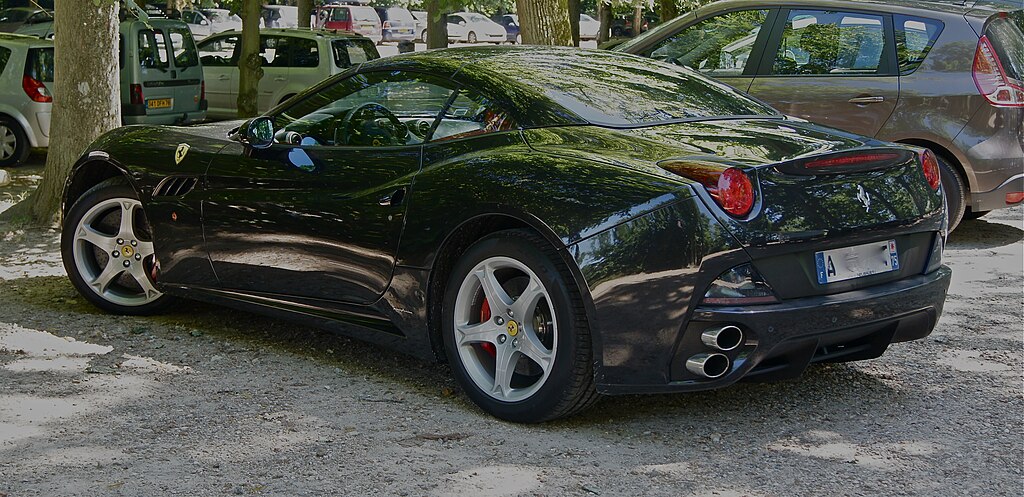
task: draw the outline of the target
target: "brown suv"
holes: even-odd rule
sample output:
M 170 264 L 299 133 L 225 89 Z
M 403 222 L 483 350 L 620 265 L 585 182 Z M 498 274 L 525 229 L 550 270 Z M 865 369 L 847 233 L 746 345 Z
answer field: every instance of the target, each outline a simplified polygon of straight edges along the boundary
M 857 0 L 723 0 L 693 11 L 614 49 L 687 66 L 725 82 L 767 102 L 784 113 L 867 136 L 930 148 L 939 156 L 952 230 L 963 216 L 978 217 L 991 210 L 1021 203 L 1024 197 L 1024 8 L 1021 1 L 971 0 L 964 2 Z

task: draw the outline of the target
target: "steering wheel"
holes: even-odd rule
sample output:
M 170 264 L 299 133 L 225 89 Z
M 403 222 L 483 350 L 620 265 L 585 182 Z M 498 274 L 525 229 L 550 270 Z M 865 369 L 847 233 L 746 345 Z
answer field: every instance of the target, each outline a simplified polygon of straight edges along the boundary
M 381 104 L 373 102 L 367 102 L 348 111 L 335 128 L 333 133 L 335 144 L 346 145 L 379 146 L 405 144 L 408 138 L 409 130 L 398 118 L 395 114 Z M 382 126 L 377 122 L 381 119 L 387 119 L 390 126 Z

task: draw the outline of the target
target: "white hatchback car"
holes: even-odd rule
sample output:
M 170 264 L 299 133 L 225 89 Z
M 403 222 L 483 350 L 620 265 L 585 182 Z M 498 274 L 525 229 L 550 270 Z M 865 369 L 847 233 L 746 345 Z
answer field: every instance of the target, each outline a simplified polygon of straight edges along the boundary
M 259 83 L 257 108 L 263 113 L 298 93 L 335 74 L 342 72 L 351 66 L 380 57 L 374 42 L 368 38 L 351 33 L 328 31 L 312 31 L 305 29 L 262 29 L 260 33 L 260 53 L 263 58 L 262 68 L 264 73 Z M 208 117 L 215 119 L 233 119 L 237 116 L 238 78 L 238 61 L 240 45 L 240 31 L 230 31 L 209 36 L 197 45 L 203 67 L 208 104 Z
M 15 165 L 25 160 L 32 147 L 48 147 L 50 125 L 54 68 L 53 40 L 13 34 L 0 34 L 0 167 Z
M 448 15 L 447 20 L 448 37 L 450 42 L 465 42 L 470 43 L 487 42 L 500 44 L 507 40 L 507 33 L 504 27 L 481 14 L 469 12 L 461 12 Z

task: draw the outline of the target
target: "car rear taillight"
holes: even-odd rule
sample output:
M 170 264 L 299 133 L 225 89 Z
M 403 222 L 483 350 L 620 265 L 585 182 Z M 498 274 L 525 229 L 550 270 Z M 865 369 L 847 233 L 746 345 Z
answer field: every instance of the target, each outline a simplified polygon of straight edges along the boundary
M 35 102 L 46 103 L 53 103 L 52 95 L 43 83 L 28 75 L 24 75 L 22 82 L 23 89 L 28 97 Z
M 129 88 L 130 98 L 130 104 L 135 105 L 144 105 L 144 98 L 141 84 L 130 84 Z
M 201 86 L 200 101 L 202 101 L 206 100 L 206 96 L 205 81 L 201 81 Z
M 940 176 L 938 162 L 935 154 L 926 148 L 920 155 L 921 166 L 925 177 L 930 187 L 934 190 L 938 190 L 940 183 Z
M 754 202 L 754 188 L 750 177 L 741 169 L 737 168 L 699 162 L 677 161 L 670 161 L 660 164 L 661 167 L 676 174 L 701 183 L 719 206 L 731 216 L 741 218 L 747 216 L 753 208 Z
M 1014 81 L 1009 78 L 991 42 L 984 34 L 979 40 L 974 59 L 972 71 L 973 78 L 980 93 L 989 103 L 995 106 L 1024 107 L 1024 86 L 1018 81 Z
M 900 154 L 896 153 L 863 153 L 858 154 L 814 160 L 804 163 L 804 167 L 812 169 L 845 166 L 861 165 L 862 164 L 886 161 L 891 161 L 900 158 Z

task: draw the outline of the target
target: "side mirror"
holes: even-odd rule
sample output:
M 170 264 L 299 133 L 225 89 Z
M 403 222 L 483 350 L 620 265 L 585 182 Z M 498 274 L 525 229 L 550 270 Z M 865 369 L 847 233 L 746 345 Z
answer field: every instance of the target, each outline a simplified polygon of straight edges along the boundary
M 254 149 L 265 149 L 270 147 L 274 142 L 274 127 L 272 119 L 265 116 L 261 116 L 250 120 L 243 123 L 241 127 L 232 134 L 231 138 Z
M 460 21 L 459 24 L 460 26 L 464 26 L 466 25 L 466 21 Z
M 204 20 L 201 20 L 199 24 L 203 26 L 205 26 L 209 25 L 209 22 L 207 20 L 203 19 Z

